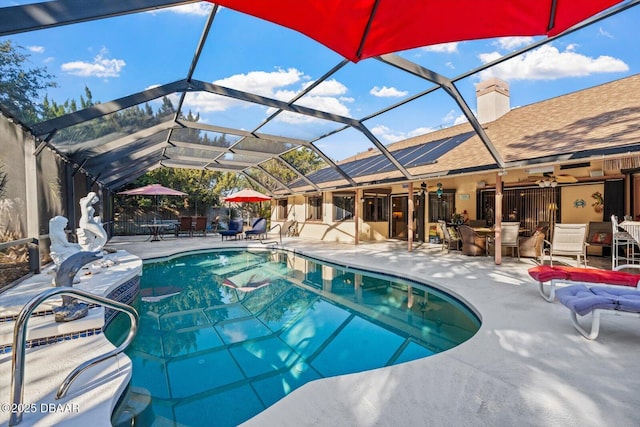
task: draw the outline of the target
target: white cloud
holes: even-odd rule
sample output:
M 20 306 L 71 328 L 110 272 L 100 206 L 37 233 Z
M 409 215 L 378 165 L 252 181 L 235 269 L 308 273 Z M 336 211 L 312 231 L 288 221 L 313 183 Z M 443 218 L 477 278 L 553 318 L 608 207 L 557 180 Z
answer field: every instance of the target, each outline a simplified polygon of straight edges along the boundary
M 294 68 L 290 68 L 286 70 L 280 69 L 272 72 L 254 71 L 244 74 L 237 74 L 220 80 L 214 81 L 214 83 L 226 87 L 277 99 L 286 100 L 290 98 L 290 92 L 280 90 L 280 88 L 284 88 L 300 81 L 303 77 L 303 73 Z
M 344 95 L 348 91 L 347 87 L 343 84 L 334 79 L 330 79 L 322 82 L 309 93 L 315 96 L 333 96 Z M 303 85 L 304 90 L 305 89 L 315 82 L 308 82 Z
M 606 31 L 601 27 L 599 27 L 598 31 L 598 35 L 608 38 L 612 39 L 614 38 L 613 35 Z
M 238 74 L 213 82 L 222 86 L 260 95 L 277 100 L 288 101 L 294 97 L 299 91 L 312 83 L 304 73 L 294 68 L 286 69 L 278 69 L 272 72 L 254 71 L 244 74 Z M 299 100 L 295 104 L 345 116 L 350 116 L 350 111 L 346 103 L 353 102 L 352 98 L 340 96 L 346 93 L 349 89 L 343 84 L 333 79 L 321 83 L 308 94 Z M 225 111 L 234 106 L 254 106 L 258 104 L 249 104 L 230 98 L 204 93 L 190 93 L 185 99 L 185 105 L 195 111 L 202 113 L 221 111 Z M 317 120 L 312 117 L 293 113 L 283 113 L 277 116 L 276 120 L 291 123 L 299 123 Z M 265 109 L 267 115 L 275 112 L 273 108 Z
M 205 16 L 209 14 L 213 6 L 213 4 L 206 2 L 201 2 L 197 3 L 172 7 L 157 9 L 148 13 L 155 13 L 170 12 L 178 14 L 188 15 L 192 15 Z
M 379 140 L 385 144 L 388 144 L 404 140 L 408 138 L 429 133 L 434 131 L 436 129 L 425 127 L 417 128 L 408 132 L 404 132 L 390 129 L 386 126 L 382 125 L 377 125 L 370 130 Z
M 534 37 L 500 37 L 494 44 L 501 48 L 501 49 L 510 51 L 530 44 L 534 42 Z
M 454 118 L 455 111 L 454 110 L 450 110 L 445 116 L 443 119 L 443 122 L 448 123 L 446 122 L 451 122 Z
M 456 117 L 454 121 L 453 122 L 453 126 L 468 122 L 468 118 L 463 114 L 459 115 L 461 116 Z
M 46 49 L 42 46 L 28 46 L 27 49 L 32 52 L 37 53 L 43 53 L 45 50 Z
M 394 87 L 390 87 L 384 86 L 380 89 L 378 86 L 374 86 L 369 93 L 374 96 L 379 97 L 400 97 L 405 96 L 409 93 L 406 91 L 400 91 Z
M 456 53 L 458 50 L 458 42 L 452 42 L 448 43 L 445 43 L 428 46 L 422 47 L 421 50 L 429 52 L 444 53 Z
M 481 72 L 480 77 L 481 81 L 493 77 L 498 77 L 507 81 L 520 80 L 553 80 L 566 77 L 582 77 L 597 73 L 623 72 L 628 71 L 629 67 L 624 61 L 610 56 L 589 57 L 575 52 L 577 45 L 570 45 L 562 52 L 552 45 L 546 45 L 504 62 Z M 492 52 L 479 55 L 480 60 L 485 64 L 501 57 L 499 52 Z
M 103 78 L 108 77 L 119 77 L 122 70 L 126 65 L 125 61 L 120 59 L 112 59 L 108 58 L 108 51 L 106 48 L 102 48 L 100 52 L 93 58 L 93 62 L 78 61 L 74 61 L 62 64 L 61 68 L 63 72 L 73 75 L 85 77 L 92 76 Z

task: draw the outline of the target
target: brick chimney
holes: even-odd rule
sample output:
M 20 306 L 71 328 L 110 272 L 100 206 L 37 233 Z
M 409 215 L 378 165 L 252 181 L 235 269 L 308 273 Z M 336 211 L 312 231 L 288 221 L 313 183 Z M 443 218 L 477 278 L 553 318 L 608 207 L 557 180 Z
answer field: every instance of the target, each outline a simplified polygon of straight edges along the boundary
M 509 84 L 497 78 L 492 78 L 476 84 L 477 105 L 478 119 L 481 124 L 494 121 L 505 114 L 510 111 L 510 99 Z

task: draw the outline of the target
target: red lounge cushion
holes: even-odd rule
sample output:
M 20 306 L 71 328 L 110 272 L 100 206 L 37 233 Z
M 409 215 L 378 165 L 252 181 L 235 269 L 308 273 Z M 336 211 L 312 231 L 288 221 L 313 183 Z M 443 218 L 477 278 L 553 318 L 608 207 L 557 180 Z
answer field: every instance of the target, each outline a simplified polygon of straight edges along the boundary
M 555 279 L 569 279 L 569 273 L 565 271 L 563 267 L 554 267 L 548 266 L 542 265 L 544 266 L 537 266 L 529 269 L 528 271 L 531 277 L 535 280 L 541 282 L 546 282 Z
M 595 283 L 633 287 L 637 287 L 640 280 L 640 275 L 621 271 L 614 271 L 582 268 L 566 266 L 537 266 L 528 270 L 531 277 L 535 280 L 541 282 L 546 282 L 554 279 L 569 280 L 578 282 Z
M 640 275 L 619 271 L 598 270 L 592 269 L 575 269 L 575 271 L 571 271 L 569 275 L 569 279 L 575 281 L 593 283 L 598 283 L 612 285 L 616 285 L 632 287 L 637 287 Z

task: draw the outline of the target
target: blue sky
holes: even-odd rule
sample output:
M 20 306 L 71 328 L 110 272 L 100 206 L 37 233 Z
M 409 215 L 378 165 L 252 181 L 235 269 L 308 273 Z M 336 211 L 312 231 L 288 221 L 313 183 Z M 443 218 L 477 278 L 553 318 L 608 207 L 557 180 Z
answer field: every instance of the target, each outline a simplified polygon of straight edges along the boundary
M 89 86 L 96 101 L 108 101 L 155 86 L 185 78 L 211 5 L 204 3 L 83 23 L 10 36 L 14 42 L 28 50 L 32 66 L 46 66 L 60 85 L 47 95 L 58 102 L 80 97 Z M 510 83 L 512 107 L 522 106 L 631 75 L 640 72 L 640 39 L 637 35 L 640 11 L 638 6 L 567 36 L 456 84 L 472 110 L 476 109 L 475 84 L 488 77 L 498 77 Z M 340 56 L 303 35 L 228 9 L 221 9 L 214 23 L 193 78 L 287 101 L 342 60 Z M 362 118 L 430 87 L 430 83 L 371 59 L 349 64 L 297 103 L 354 118 Z M 451 126 L 464 120 L 461 111 L 449 97 L 438 91 L 397 109 L 364 122 L 382 143 L 387 144 L 436 129 Z M 454 43 L 410 50 L 397 54 L 450 78 L 533 42 L 537 39 L 516 37 Z M 192 93 L 186 98 L 186 109 L 201 114 L 201 122 L 250 130 L 260 125 L 272 112 L 266 108 L 203 93 Z M 342 126 L 292 114 L 282 114 L 259 132 L 313 140 Z M 317 146 L 338 161 L 373 146 L 360 132 L 346 131 L 318 141 Z M 31 3 L 10 0 L 4 5 Z

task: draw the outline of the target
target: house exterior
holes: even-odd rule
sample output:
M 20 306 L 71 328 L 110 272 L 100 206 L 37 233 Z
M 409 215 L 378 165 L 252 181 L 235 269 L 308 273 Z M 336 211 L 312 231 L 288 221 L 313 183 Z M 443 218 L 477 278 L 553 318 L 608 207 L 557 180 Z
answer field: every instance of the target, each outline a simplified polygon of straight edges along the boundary
M 273 206 L 272 221 L 288 226 L 293 222 L 300 237 L 348 243 L 383 240 L 393 238 L 427 242 L 437 220 L 451 221 L 453 213 L 463 213 L 470 219 L 495 221 L 496 183 L 503 193 L 503 220 L 517 220 L 531 230 L 540 221 L 571 222 L 605 221 L 611 214 L 640 216 L 640 74 L 630 77 L 519 108 L 510 109 L 508 83 L 495 79 L 477 84 L 478 119 L 487 135 L 508 166 L 498 170 L 492 156 L 470 124 L 466 123 L 398 142 L 387 147 L 396 158 L 402 158 L 411 175 L 424 178 L 413 181 L 406 180 L 397 168 L 387 167 L 389 162 L 378 150 L 370 150 L 338 163 L 358 183 L 358 188 L 351 186 L 333 170 L 325 168 L 308 175 L 309 179 L 319 185 L 315 188 L 301 180 L 290 186 L 304 194 L 278 198 Z

